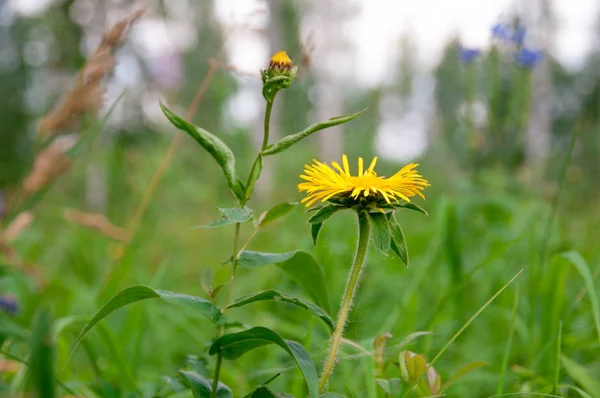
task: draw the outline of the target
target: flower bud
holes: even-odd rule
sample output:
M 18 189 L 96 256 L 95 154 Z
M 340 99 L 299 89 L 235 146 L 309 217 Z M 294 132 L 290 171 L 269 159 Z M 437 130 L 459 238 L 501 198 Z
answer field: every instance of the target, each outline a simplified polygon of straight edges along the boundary
M 271 57 L 268 70 L 272 76 L 279 75 L 289 75 L 292 65 L 292 61 L 289 57 L 285 51 L 279 51 Z

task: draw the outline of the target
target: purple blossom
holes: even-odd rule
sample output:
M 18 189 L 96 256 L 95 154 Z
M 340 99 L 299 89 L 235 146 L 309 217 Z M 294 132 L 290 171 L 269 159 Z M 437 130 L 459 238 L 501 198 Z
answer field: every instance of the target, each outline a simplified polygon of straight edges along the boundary
M 524 68 L 531 69 L 537 65 L 543 58 L 543 53 L 539 50 L 532 50 L 527 48 L 523 48 L 515 53 L 515 60 L 516 64 Z
M 518 45 L 518 46 L 522 46 L 524 42 L 526 34 L 526 28 L 523 26 L 517 26 L 517 28 L 512 32 L 511 41 Z
M 492 26 L 492 37 L 493 37 L 497 39 L 505 41 L 509 41 L 512 35 L 511 30 L 509 25 L 505 23 L 497 23 Z
M 481 54 L 481 50 L 476 48 L 468 48 L 460 46 L 458 49 L 458 54 L 459 58 L 462 63 L 467 64 L 475 60 Z
M 504 42 L 511 43 L 521 46 L 523 45 L 526 36 L 527 30 L 524 26 L 520 25 L 514 27 L 506 23 L 498 23 L 492 26 L 492 37 Z
M 0 296 L 0 310 L 1 310 L 8 313 L 13 316 L 17 314 L 19 311 L 19 306 L 17 302 L 13 297 L 6 295 L 2 296 Z

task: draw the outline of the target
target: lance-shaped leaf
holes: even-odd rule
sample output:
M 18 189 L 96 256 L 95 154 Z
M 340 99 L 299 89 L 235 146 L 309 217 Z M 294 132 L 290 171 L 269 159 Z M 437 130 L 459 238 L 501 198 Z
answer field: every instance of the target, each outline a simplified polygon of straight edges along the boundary
M 259 153 L 252 167 L 247 184 L 245 189 L 244 196 L 245 200 L 248 200 L 251 196 L 253 192 L 256 182 L 260 176 L 262 170 L 263 164 L 263 154 Z
M 258 220 L 258 226 L 263 227 L 288 214 L 298 203 L 290 202 L 284 202 L 279 204 L 278 204 L 273 207 L 267 211 L 261 214 Z
M 212 382 L 196 372 L 184 370 L 180 370 L 179 372 L 182 376 L 190 389 L 194 398 L 211 398 Z M 233 394 L 230 388 L 221 382 L 218 382 L 216 397 L 219 398 L 233 398 Z
M 313 134 L 318 131 L 348 122 L 356 118 L 366 111 L 366 108 L 360 112 L 351 114 L 344 115 L 332 118 L 326 121 L 316 123 L 308 127 L 304 130 L 298 133 L 286 136 L 274 144 L 269 146 L 262 153 L 266 156 L 273 155 L 282 152 L 301 140 Z
M 207 225 L 203 226 L 196 226 L 190 227 L 191 229 L 206 228 L 213 228 L 235 223 L 241 223 L 249 221 L 252 219 L 253 215 L 252 211 L 248 211 L 244 209 L 238 208 L 217 208 L 222 214 L 222 218 L 219 220 Z
M 314 304 L 299 298 L 281 293 L 272 289 L 270 289 L 265 291 L 244 296 L 237 299 L 227 307 L 227 309 L 231 308 L 240 307 L 257 301 L 270 300 L 285 302 L 298 306 L 307 310 L 312 314 L 323 320 L 332 331 L 334 330 L 334 324 L 332 318 L 322 309 Z
M 202 146 L 217 162 L 220 166 L 224 174 L 229 187 L 237 198 L 241 200 L 244 194 L 244 190 L 243 185 L 237 176 L 235 168 L 235 157 L 231 149 L 220 139 L 216 136 L 201 128 L 186 121 L 174 113 L 161 102 L 160 103 L 161 109 L 165 115 L 174 126 L 186 133 Z
M 276 393 L 269 389 L 268 387 L 264 386 L 259 386 L 252 392 L 244 397 L 245 398 L 295 398 L 291 395 L 290 395 L 282 393 Z
M 256 268 L 270 264 L 274 264 L 282 270 L 298 283 L 312 297 L 316 304 L 323 308 L 329 313 L 331 312 L 329 296 L 323 270 L 320 264 L 308 253 L 301 251 L 296 251 L 281 253 L 266 253 L 251 251 L 243 251 L 237 261 L 237 265 L 248 268 Z
M 203 298 L 189 295 L 160 290 L 156 290 L 146 286 L 133 286 L 123 290 L 107 302 L 84 327 L 77 338 L 70 354 L 71 355 L 84 337 L 97 323 L 110 314 L 120 308 L 129 304 L 146 299 L 159 298 L 166 302 L 186 306 L 191 308 L 204 317 L 216 324 L 223 324 L 226 320 L 220 309 L 211 302 Z
M 318 378 L 316 369 L 309 354 L 299 343 L 289 340 L 285 340 L 272 330 L 262 327 L 255 327 L 251 329 L 236 333 L 225 335 L 217 339 L 212 345 L 209 350 L 209 355 L 214 355 L 220 353 L 224 358 L 233 360 L 256 348 L 271 344 L 276 344 L 287 352 L 296 362 L 303 374 L 308 387 L 310 396 L 315 398 L 318 397 Z

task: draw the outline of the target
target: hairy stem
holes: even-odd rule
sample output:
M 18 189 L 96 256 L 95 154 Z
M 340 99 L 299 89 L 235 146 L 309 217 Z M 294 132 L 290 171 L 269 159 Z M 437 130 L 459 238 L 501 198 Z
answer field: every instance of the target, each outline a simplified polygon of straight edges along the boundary
M 326 385 L 329 377 L 335 366 L 340 343 L 353 300 L 358 284 L 363 267 L 369 241 L 370 227 L 367 215 L 364 211 L 358 211 L 359 229 L 359 233 L 356 253 L 347 284 L 344 292 L 343 299 L 336 323 L 336 326 L 332 338 L 329 353 L 319 383 L 319 391 L 322 392 Z

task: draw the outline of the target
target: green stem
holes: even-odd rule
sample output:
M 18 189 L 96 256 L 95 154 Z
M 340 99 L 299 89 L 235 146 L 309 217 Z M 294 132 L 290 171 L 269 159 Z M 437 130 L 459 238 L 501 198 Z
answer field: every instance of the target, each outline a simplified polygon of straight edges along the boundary
M 363 267 L 369 241 L 370 227 L 366 212 L 358 211 L 359 231 L 358 241 L 355 258 L 351 269 L 349 278 L 344 292 L 343 299 L 336 323 L 336 327 L 334 331 L 328 356 L 319 383 L 319 391 L 322 392 L 326 385 L 329 377 L 335 366 L 339 346 L 357 287 Z
M 236 223 L 234 237 L 233 249 L 232 262 L 232 272 L 229 284 L 227 288 L 227 292 L 222 312 L 224 312 L 230 300 L 232 290 L 237 266 L 238 252 L 238 245 L 240 230 L 241 223 Z M 222 355 L 220 351 L 217 356 L 211 392 L 211 398 L 216 398 L 217 394 L 218 385 L 222 360 Z M 224 333 L 224 328 L 225 327 L 221 326 L 218 333 L 218 337 L 221 337 Z
M 238 256 L 242 252 L 238 253 L 238 245 L 241 223 L 236 223 L 235 229 L 233 249 L 232 260 L 232 272 L 229 284 L 227 290 L 223 312 L 229 303 L 233 287 L 237 264 Z M 270 120 L 273 103 L 275 95 L 272 96 L 271 101 L 267 101 L 264 123 L 264 129 L 263 142 L 261 147 L 261 151 L 267 147 L 269 140 Z M 211 398 L 216 398 L 222 360 L 222 354 L 219 352 L 217 356 L 217 360 L 215 368 L 211 393 Z M 253 176 L 255 167 L 257 167 L 258 161 L 262 153 L 259 152 L 250 172 L 249 178 L 247 186 L 250 184 L 250 180 Z M 244 198 L 240 202 L 240 207 L 244 207 L 247 202 L 250 198 L 249 195 L 244 194 Z M 224 333 L 224 327 L 221 325 L 218 335 L 220 338 Z M 254 236 L 256 232 L 254 232 L 247 243 L 242 247 L 244 248 Z
M 211 392 L 211 398 L 216 398 L 217 396 L 217 392 L 219 379 L 222 360 L 222 354 L 219 352 L 217 359 L 213 381 Z
M 273 105 L 275 96 L 274 94 L 272 100 L 267 102 L 264 121 L 264 131 L 263 142 L 261 147 L 261 151 L 265 150 L 268 145 L 269 141 L 270 129 L 270 119 Z

